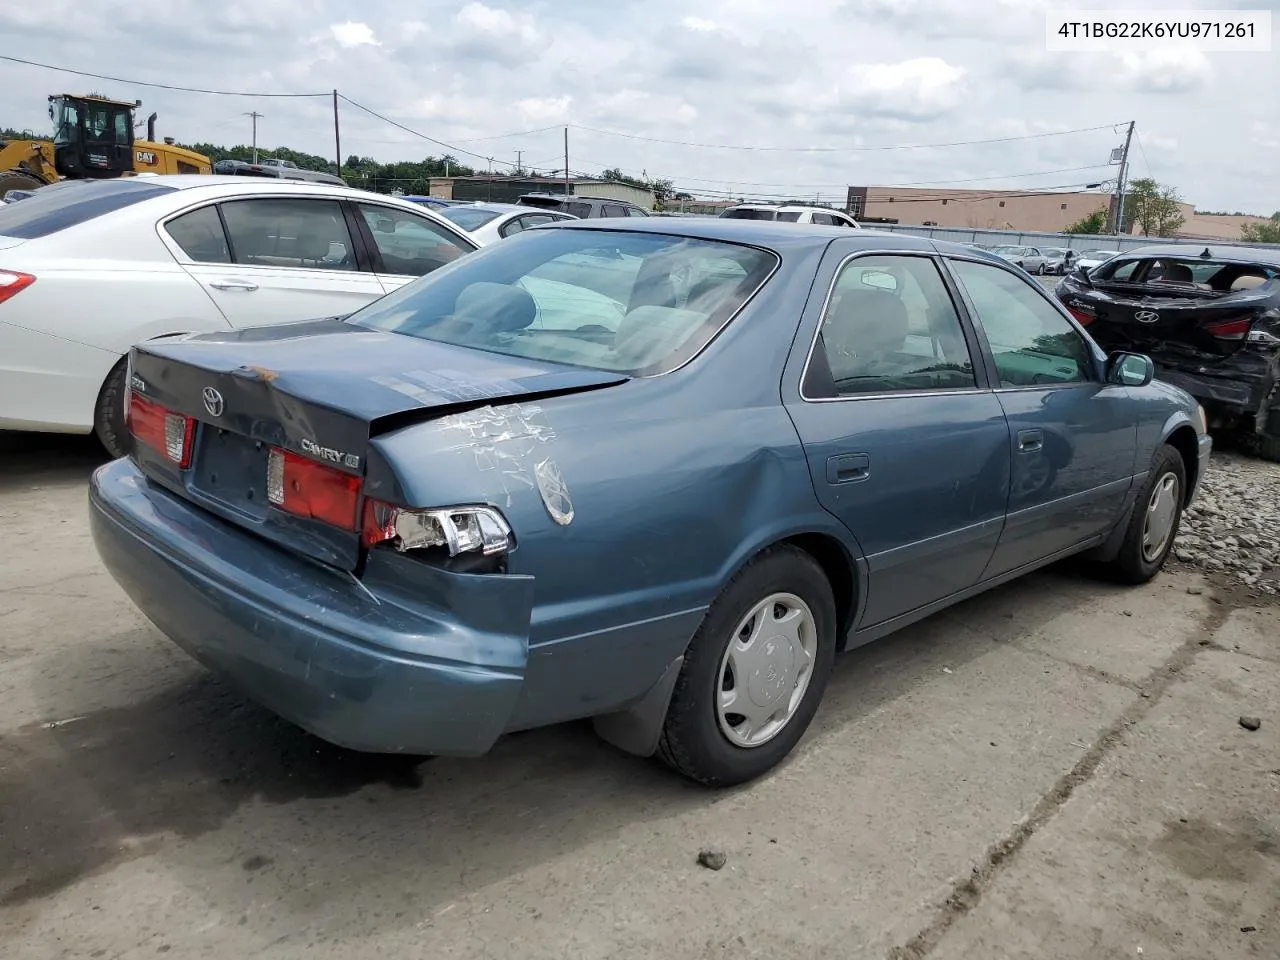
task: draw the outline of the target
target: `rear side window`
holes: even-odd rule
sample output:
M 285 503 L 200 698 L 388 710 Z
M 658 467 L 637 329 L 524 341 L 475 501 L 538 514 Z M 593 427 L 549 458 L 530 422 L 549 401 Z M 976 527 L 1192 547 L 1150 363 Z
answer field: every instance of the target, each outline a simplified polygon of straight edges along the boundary
M 776 211 L 769 209 L 740 208 L 727 210 L 720 215 L 725 218 L 734 219 L 761 220 L 771 221 L 775 219 Z
M 620 205 L 606 203 L 602 205 L 602 217 L 610 218 L 617 217 L 623 217 L 627 216 L 627 212 L 626 208 Z
M 98 181 L 70 180 L 40 188 L 18 203 L 0 205 L 0 235 L 20 239 L 37 239 L 89 221 L 104 215 L 173 191 L 172 187 L 148 183 L 132 178 Z
M 591 215 L 591 204 L 583 202 L 566 202 L 561 204 L 561 209 L 574 216 L 580 218 L 589 218 Z
M 189 258 L 197 262 L 218 263 L 231 263 L 231 257 L 224 230 L 215 206 L 210 205 L 184 214 L 168 222 L 164 229 Z
M 223 203 L 222 210 L 235 260 L 238 264 L 275 267 L 336 270 L 357 270 L 352 241 L 339 202 L 332 200 L 291 198 L 238 200 Z

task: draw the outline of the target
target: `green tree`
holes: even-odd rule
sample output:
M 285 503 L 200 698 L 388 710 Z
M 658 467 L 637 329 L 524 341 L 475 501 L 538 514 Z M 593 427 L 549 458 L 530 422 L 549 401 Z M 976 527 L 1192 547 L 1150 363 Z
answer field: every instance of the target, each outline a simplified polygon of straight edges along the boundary
M 1180 198 L 1175 188 L 1159 184 L 1153 178 L 1140 178 L 1132 181 L 1125 199 L 1125 213 L 1128 221 L 1139 225 L 1144 236 L 1168 237 L 1173 236 L 1186 220 L 1179 207 Z
M 1104 231 L 1106 224 L 1106 211 L 1098 210 L 1087 215 L 1065 228 L 1064 232 L 1071 234 L 1097 235 Z
M 1245 224 L 1241 230 L 1241 239 L 1246 242 L 1253 243 L 1263 243 L 1280 244 L 1280 211 L 1273 213 L 1268 220 L 1261 223 L 1255 223 Z

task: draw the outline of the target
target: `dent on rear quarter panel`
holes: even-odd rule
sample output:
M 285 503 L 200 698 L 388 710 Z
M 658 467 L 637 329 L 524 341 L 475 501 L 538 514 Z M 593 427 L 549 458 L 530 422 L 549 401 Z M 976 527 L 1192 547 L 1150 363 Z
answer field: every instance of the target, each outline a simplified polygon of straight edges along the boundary
M 797 532 L 828 532 L 847 544 L 850 535 L 818 505 L 795 429 L 781 404 L 777 384 L 800 310 L 792 299 L 791 318 L 753 315 L 753 323 L 677 373 L 560 397 L 488 407 L 408 427 L 374 438 L 371 446 L 394 473 L 407 502 L 422 506 L 486 502 L 502 509 L 518 541 L 509 561 L 510 572 L 532 575 L 535 583 L 528 668 L 512 727 L 525 727 L 608 712 L 639 698 L 686 647 L 711 601 L 737 569 L 764 547 Z M 572 509 L 571 523 L 559 522 L 547 503 L 563 493 Z M 555 464 L 556 482 L 539 487 L 539 464 Z

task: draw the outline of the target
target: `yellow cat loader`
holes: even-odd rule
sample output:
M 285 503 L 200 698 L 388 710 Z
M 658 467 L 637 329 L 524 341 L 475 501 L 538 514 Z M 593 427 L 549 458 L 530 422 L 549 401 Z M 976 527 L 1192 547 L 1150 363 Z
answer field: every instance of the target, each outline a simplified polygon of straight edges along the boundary
M 0 141 L 0 199 L 12 190 L 31 190 L 64 179 L 99 179 L 148 173 L 163 174 L 175 173 L 212 174 L 211 158 L 174 145 L 172 137 L 157 143 L 155 139 L 155 112 L 147 119 L 147 140 L 134 140 L 134 110 L 141 106 L 141 101 L 129 103 L 93 95 L 83 96 L 60 94 L 49 97 L 49 112 L 54 131 L 52 140 L 28 139 Z

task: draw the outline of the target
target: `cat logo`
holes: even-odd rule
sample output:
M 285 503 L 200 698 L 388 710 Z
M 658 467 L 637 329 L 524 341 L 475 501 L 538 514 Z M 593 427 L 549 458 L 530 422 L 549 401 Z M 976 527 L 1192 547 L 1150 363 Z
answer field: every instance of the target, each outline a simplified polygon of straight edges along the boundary
M 149 151 L 136 151 L 136 162 L 148 165 L 157 165 L 157 157 L 155 152 Z

